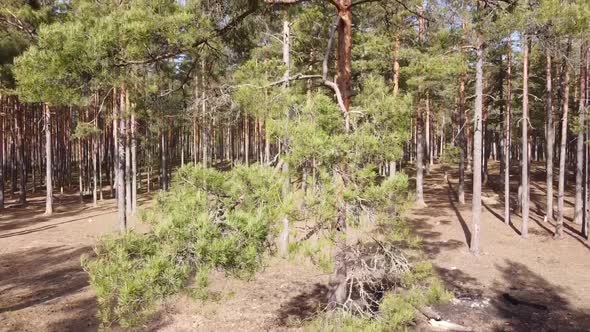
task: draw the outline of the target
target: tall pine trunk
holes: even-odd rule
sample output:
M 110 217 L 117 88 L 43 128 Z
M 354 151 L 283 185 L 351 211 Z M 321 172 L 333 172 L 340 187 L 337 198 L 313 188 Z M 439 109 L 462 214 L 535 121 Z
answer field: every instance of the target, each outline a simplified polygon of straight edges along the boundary
M 97 185 L 98 178 L 97 174 L 98 168 L 98 140 L 99 136 L 95 133 L 93 133 L 91 138 L 92 158 L 92 164 L 93 176 L 92 180 L 93 184 L 93 188 L 92 192 L 93 196 L 93 205 L 97 206 L 98 193 L 97 191 L 98 183 Z M 94 128 L 96 132 L 98 119 L 97 120 L 98 95 L 96 92 L 94 95 L 93 107 L 94 117 L 95 118 L 94 123 Z
M 507 49 L 508 54 L 507 75 L 507 88 L 506 107 L 505 130 L 504 157 L 504 202 L 504 221 L 507 225 L 511 222 L 510 215 L 510 170 L 511 148 L 511 123 L 512 101 L 512 48 L 511 37 L 509 35 Z
M 126 231 L 127 227 L 127 223 L 125 185 L 125 150 L 127 133 L 126 132 L 126 121 L 123 115 L 124 99 L 124 89 L 119 90 L 119 103 L 117 109 L 118 130 L 117 141 L 116 176 L 118 217 L 119 230 L 122 232 Z
M 161 176 L 161 190 L 167 191 L 168 189 L 168 175 L 167 168 L 168 170 L 167 159 L 167 145 L 164 128 L 160 128 L 160 145 L 161 163 L 160 168 Z
M 423 100 L 421 98 L 418 102 L 416 121 L 416 202 L 418 206 L 426 206 L 424 199 L 423 188 L 424 166 L 424 157 L 425 153 L 424 148 L 424 123 L 422 105 Z M 425 24 L 423 16 L 421 14 L 418 18 L 419 28 L 419 40 L 420 44 L 423 44 L 425 40 Z M 420 15 L 423 11 L 423 8 L 420 8 Z
M 466 141 L 466 137 L 465 133 L 469 124 L 465 120 L 465 75 L 463 72 L 460 77 L 459 96 L 459 139 L 460 149 L 459 172 L 458 199 L 460 204 L 465 204 L 465 163 L 466 155 L 468 152 Z
M 433 137 L 432 133 L 433 129 L 431 113 L 430 106 L 430 95 L 428 91 L 426 93 L 425 109 L 426 115 L 426 121 L 425 132 L 426 142 L 425 146 L 427 159 L 426 168 L 425 167 L 427 176 L 430 172 L 430 168 L 433 164 Z
M 25 105 L 20 103 L 21 102 L 16 101 L 14 106 L 17 115 L 14 120 L 15 121 L 16 135 L 17 146 L 16 149 L 16 155 L 19 174 L 19 204 L 24 207 L 27 203 L 26 195 L 27 193 L 26 187 L 27 177 L 26 173 L 25 152 L 24 124 Z
M 51 136 L 50 113 L 50 109 L 48 105 L 43 103 L 44 115 L 45 144 L 46 178 L 46 202 L 45 215 L 51 215 L 53 212 L 53 198 L 52 194 L 53 190 L 52 177 L 52 148 L 51 150 L 52 142 Z
M 130 108 L 129 105 L 129 100 L 128 89 L 123 90 L 124 94 L 124 100 L 121 102 L 124 102 L 124 115 L 126 124 L 125 147 L 125 185 L 126 212 L 128 217 L 132 211 L 132 203 L 131 176 L 131 148 L 130 139 L 131 123 L 128 112 Z
M 524 33 L 523 38 L 523 95 L 522 106 L 523 114 L 521 123 L 522 131 L 522 145 L 521 170 L 522 192 L 522 216 L 521 235 L 524 239 L 528 237 L 529 202 L 529 171 L 528 169 L 529 163 L 528 127 L 530 122 L 529 115 L 528 82 L 529 56 L 529 42 L 528 35 Z
M 204 58 L 201 61 L 201 105 L 202 109 L 201 110 L 202 114 L 201 116 L 202 120 L 201 129 L 202 156 L 202 161 L 203 167 L 208 167 L 208 132 L 207 127 L 208 129 L 206 110 L 206 104 L 205 83 L 206 85 L 205 78 L 205 72 L 206 68 Z
M 475 99 L 474 112 L 473 167 L 473 187 L 472 210 L 472 230 L 470 250 L 475 254 L 479 254 L 480 230 L 482 206 L 481 198 L 482 180 L 482 133 L 483 99 L 483 66 L 484 58 L 483 39 L 481 33 L 477 34 L 477 60 L 475 69 L 476 73 Z
M 553 116 L 552 76 L 552 59 L 549 49 L 546 52 L 546 116 L 546 186 L 546 204 L 545 221 L 548 222 L 553 221 L 554 214 L 553 211 L 553 171 L 555 130 Z
M 0 95 L 0 210 L 4 208 L 4 178 L 4 118 L 2 115 L 4 112 L 4 96 Z
M 131 210 L 134 215 L 136 213 L 137 205 L 137 190 L 138 186 L 137 175 L 137 151 L 136 128 L 136 122 L 135 115 L 134 111 L 131 115 L 130 126 L 131 124 L 131 164 L 132 182 L 131 187 L 132 191 L 131 195 L 132 197 L 131 206 Z
M 350 129 L 349 113 L 351 98 L 351 80 L 352 58 L 352 18 L 351 0 L 337 0 L 337 6 L 339 19 L 338 21 L 337 80 L 337 84 L 342 96 L 345 110 L 345 132 L 349 133 Z M 334 258 L 334 271 L 330 279 L 331 289 L 329 296 L 330 307 L 334 308 L 338 304 L 343 304 L 347 298 L 348 292 L 347 278 L 348 268 L 345 251 L 346 245 L 346 235 L 344 235 L 338 242 L 338 249 Z M 339 190 L 337 201 L 337 214 L 336 227 L 342 234 L 346 234 L 347 226 L 347 218 L 346 214 L 347 208 L 343 195 L 343 190 Z M 347 185 L 347 175 L 340 175 L 343 188 Z M 343 164 L 341 170 L 342 174 L 347 174 L 347 165 Z
M 560 153 L 559 168 L 558 199 L 558 216 L 555 228 L 555 233 L 554 237 L 560 240 L 563 236 L 564 203 L 565 178 L 566 172 L 566 165 L 567 129 L 569 101 L 569 86 L 570 72 L 567 64 L 563 64 L 564 75 L 562 91 L 563 91 L 562 104 L 562 121 L 561 136 Z M 569 57 L 571 41 L 568 41 L 568 48 L 566 53 Z
M 285 15 L 285 19 L 283 22 L 283 60 L 286 70 L 284 77 L 286 80 L 290 75 L 290 23 L 288 20 L 288 13 L 286 10 Z M 279 254 L 283 257 L 288 256 L 289 238 L 290 229 L 288 215 L 283 215 L 283 228 L 279 236 L 278 242 Z M 287 164 L 285 162 L 283 168 L 285 179 L 283 186 L 283 194 L 287 195 L 290 190 Z M 270 163 L 270 148 L 269 143 L 270 135 L 268 134 L 268 130 L 265 130 L 265 147 L 266 163 Z M 287 82 L 284 87 L 287 88 Z
M 579 89 L 580 93 L 578 103 L 579 101 L 579 111 L 578 109 L 579 122 L 581 126 L 577 135 L 576 150 L 576 173 L 574 217 L 573 222 L 576 224 L 582 224 L 584 217 L 583 185 L 584 179 L 584 163 L 585 165 L 584 154 L 585 142 L 584 127 L 586 119 L 585 99 L 586 89 L 586 70 L 585 55 L 586 43 L 582 41 L 580 48 L 580 60 Z

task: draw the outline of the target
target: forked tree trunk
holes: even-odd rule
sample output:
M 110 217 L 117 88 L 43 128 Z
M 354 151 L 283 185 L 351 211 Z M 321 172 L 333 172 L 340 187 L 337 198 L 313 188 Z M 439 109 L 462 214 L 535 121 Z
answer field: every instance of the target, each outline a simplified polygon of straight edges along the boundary
M 479 255 L 480 230 L 482 206 L 481 198 L 482 178 L 482 133 L 483 99 L 483 64 L 484 60 L 483 39 L 482 35 L 478 31 L 477 40 L 477 60 L 475 69 L 476 73 L 475 99 L 474 112 L 473 167 L 473 187 L 472 210 L 472 229 L 470 249 L 472 253 Z
M 529 171 L 528 169 L 529 163 L 528 127 L 530 122 L 529 115 L 528 84 L 529 50 L 529 42 L 528 35 L 524 33 L 523 38 L 523 98 L 522 105 L 523 115 L 521 124 L 522 130 L 522 158 L 521 162 L 522 196 L 522 216 L 521 235 L 524 239 L 528 237 L 529 202 Z

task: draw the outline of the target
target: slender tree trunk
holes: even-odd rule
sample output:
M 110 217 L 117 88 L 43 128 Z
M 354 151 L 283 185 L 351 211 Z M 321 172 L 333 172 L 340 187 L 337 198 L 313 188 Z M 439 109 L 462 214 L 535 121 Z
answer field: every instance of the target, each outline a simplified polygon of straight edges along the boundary
M 399 34 L 396 34 L 395 37 L 393 55 L 394 55 L 393 64 L 393 92 L 394 96 L 397 96 L 399 91 L 399 76 L 400 72 L 399 57 L 400 41 Z
M 131 115 L 131 164 L 132 170 L 131 168 L 132 178 L 132 194 L 131 192 L 132 199 L 131 203 L 132 207 L 131 208 L 132 214 L 136 214 L 137 204 L 137 190 L 138 186 L 137 175 L 138 174 L 137 169 L 137 151 L 136 128 L 136 122 L 135 115 L 134 111 Z
M 93 206 L 97 206 L 98 193 L 97 190 L 98 184 L 97 184 L 98 156 L 98 140 L 99 136 L 95 133 L 93 133 L 91 138 L 92 160 L 92 177 L 93 175 L 92 182 L 93 188 L 92 192 L 93 196 Z M 97 110 L 99 101 L 99 97 L 96 92 L 93 97 L 93 104 L 92 104 L 94 120 L 94 128 L 96 131 L 98 122 L 97 115 L 98 117 Z
M 588 215 L 589 176 L 588 161 L 590 149 L 589 145 L 585 143 L 584 156 L 584 214 L 582 228 L 582 235 L 588 240 L 590 240 L 590 219 Z M 588 69 L 590 59 L 589 54 L 590 50 L 587 39 L 585 51 L 582 59 L 584 67 L 584 97 L 581 104 L 584 110 L 586 119 L 587 121 L 588 101 L 590 93 Z M 587 123 L 583 127 L 586 134 L 586 140 L 590 138 L 589 134 L 590 130 Z
M 119 123 L 118 127 L 117 144 L 117 167 L 116 174 L 117 198 L 118 216 L 119 230 L 122 232 L 127 231 L 126 197 L 125 192 L 125 179 L 126 141 L 127 137 L 126 124 L 126 120 L 123 115 L 124 101 L 124 96 L 125 90 L 121 89 L 119 92 L 119 102 L 117 110 L 117 119 Z
M 558 198 L 558 218 L 556 223 L 555 234 L 554 238 L 559 239 L 563 237 L 564 202 L 565 179 L 566 171 L 566 157 L 567 135 L 567 122 L 569 105 L 569 81 L 570 75 L 568 66 L 565 63 L 563 66 L 564 76 L 562 92 L 563 90 L 563 97 L 562 99 L 563 105 L 561 137 L 559 169 Z M 567 56 L 570 53 L 571 41 L 568 44 Z
M 4 157 L 4 144 L 5 140 L 4 133 L 4 124 L 5 120 L 3 115 L 5 110 L 4 109 L 5 105 L 4 100 L 4 96 L 0 95 L 0 210 L 4 209 L 4 199 L 5 201 L 4 194 L 4 168 L 5 164 Z
M 425 142 L 426 158 L 427 158 L 425 170 L 427 175 L 429 174 L 430 168 L 432 164 L 432 153 L 431 132 L 431 128 L 430 105 L 430 99 L 429 94 L 430 93 L 426 92 L 425 109 L 426 116 L 425 129 Z
M 509 35 L 507 49 L 508 47 L 507 82 L 506 112 L 505 125 L 504 162 L 505 171 L 504 172 L 504 221 L 507 225 L 511 222 L 510 213 L 510 170 L 511 148 L 511 123 L 512 101 L 512 48 L 511 37 Z
M 477 48 L 476 77 L 474 115 L 474 138 L 473 142 L 474 146 L 473 153 L 473 188 L 472 211 L 472 230 L 470 250 L 475 254 L 479 254 L 480 230 L 482 206 L 481 200 L 482 178 L 482 133 L 483 99 L 483 69 L 484 55 L 482 35 L 478 31 L 477 40 Z
M 586 65 L 585 61 L 586 43 L 582 42 L 580 49 L 580 73 L 579 77 L 580 93 L 578 103 L 579 101 L 579 122 L 582 128 L 580 128 L 577 135 L 576 150 L 576 176 L 574 217 L 573 222 L 576 224 L 582 224 L 584 217 L 583 185 L 584 179 L 584 156 L 585 140 L 584 129 L 586 118 L 585 100 L 586 86 Z
M 124 140 L 125 144 L 125 187 L 126 213 L 128 217 L 132 211 L 132 194 L 131 183 L 132 179 L 131 174 L 131 144 L 130 140 L 131 122 L 129 116 L 129 111 L 130 107 L 128 91 L 126 88 L 122 90 L 123 96 L 121 102 L 124 108 L 125 128 L 125 136 Z
M 206 110 L 206 104 L 205 83 L 206 85 L 205 76 L 205 72 L 206 68 L 204 58 L 201 61 L 201 91 L 202 123 L 201 127 L 202 155 L 202 162 L 204 168 L 208 166 L 208 130 Z
M 522 130 L 522 159 L 521 163 L 522 195 L 522 216 L 521 235 L 524 239 L 528 237 L 529 202 L 529 159 L 529 141 L 528 128 L 530 121 L 529 117 L 528 82 L 529 56 L 529 40 L 527 34 L 523 34 L 523 100 L 522 102 L 523 116 L 521 124 Z
M 99 137 L 94 134 L 93 133 L 92 140 L 92 155 L 93 183 L 93 206 L 97 206 L 98 193 L 97 188 L 98 190 L 97 176 L 98 164 L 97 166 L 98 160 L 98 138 Z
M 290 24 L 288 20 L 288 12 L 285 10 L 285 18 L 283 22 L 283 61 L 286 67 L 285 78 L 290 77 Z M 283 215 L 283 227 L 279 237 L 279 253 L 282 257 L 286 257 L 288 255 L 289 239 L 290 228 L 288 215 Z M 285 177 L 285 181 L 283 185 L 283 194 L 286 195 L 290 190 L 290 183 L 288 175 L 287 163 L 284 163 L 283 170 Z M 270 136 L 265 127 L 265 147 L 266 163 L 270 163 Z M 285 87 L 286 89 L 287 84 L 286 82 Z
M 168 169 L 167 162 L 167 151 L 166 144 L 165 131 L 162 127 L 160 134 L 160 138 L 161 144 L 160 143 L 161 163 L 161 189 L 165 191 L 169 190 L 168 189 L 168 178 L 167 167 Z
M 46 170 L 46 204 L 45 215 L 51 215 L 53 212 L 53 198 L 52 194 L 53 190 L 52 177 L 52 151 L 51 147 L 52 143 L 51 135 L 50 116 L 50 109 L 47 104 L 43 104 L 44 112 L 44 119 L 45 141 L 45 148 Z
M 78 168 L 79 176 L 78 176 L 80 203 L 83 203 L 84 194 L 83 179 L 83 162 L 82 143 L 82 139 L 78 137 Z
M 416 122 L 416 196 L 416 202 L 418 206 L 426 206 L 424 199 L 423 190 L 424 162 L 424 139 L 423 135 L 424 127 L 422 109 L 423 105 L 422 104 L 423 100 L 419 99 L 418 104 Z M 419 40 L 422 45 L 424 42 L 425 25 L 423 16 L 418 17 L 419 29 Z M 422 7 L 420 7 L 420 13 L 424 12 L 423 11 Z
M 348 110 L 350 109 L 351 97 L 351 83 L 352 61 L 352 17 L 351 0 L 338 0 L 338 13 L 339 17 L 338 26 L 338 44 L 337 69 L 338 73 L 337 78 L 337 83 L 340 90 L 346 111 L 345 118 L 345 124 L 346 130 L 349 130 L 350 125 L 349 121 Z
M 14 120 L 15 124 L 16 134 L 16 156 L 19 173 L 19 204 L 24 207 L 27 203 L 26 196 L 27 192 L 26 187 L 27 178 L 26 174 L 25 151 L 24 123 L 25 106 L 16 100 L 15 105 L 16 116 Z
M 548 49 L 546 52 L 546 116 L 546 178 L 546 207 L 545 222 L 553 221 L 554 214 L 553 211 L 553 173 L 554 151 L 555 130 L 553 118 L 552 84 L 552 61 L 550 52 Z
M 417 172 L 416 177 L 416 202 L 418 206 L 427 206 L 424 200 L 423 187 L 424 165 L 423 157 L 424 159 L 423 132 L 422 105 L 419 101 L 417 112 L 416 121 L 416 165 Z
M 459 135 L 460 154 L 459 167 L 459 175 L 458 196 L 458 200 L 460 204 L 465 204 L 465 159 L 467 153 L 468 155 L 468 150 L 465 137 L 465 133 L 470 124 L 465 121 L 465 74 L 462 73 L 460 77 L 459 98 Z

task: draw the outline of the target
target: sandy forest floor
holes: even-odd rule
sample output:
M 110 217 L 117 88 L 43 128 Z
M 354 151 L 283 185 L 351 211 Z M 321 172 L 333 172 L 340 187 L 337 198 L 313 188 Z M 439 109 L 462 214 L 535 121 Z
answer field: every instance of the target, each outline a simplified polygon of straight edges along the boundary
M 446 319 L 485 331 L 590 331 L 590 244 L 580 236 L 579 226 L 567 223 L 565 240 L 552 240 L 553 225 L 543 222 L 544 200 L 544 178 L 541 165 L 534 167 L 529 239 L 524 240 L 519 237 L 520 219 L 515 215 L 510 226 L 503 223 L 503 197 L 497 172 L 497 165 L 493 163 L 490 180 L 485 190 L 481 245 L 482 253 L 478 258 L 469 253 L 467 244 L 470 238 L 471 208 L 468 204 L 462 206 L 455 202 L 456 174 L 451 174 L 450 183 L 445 183 L 440 169 L 436 167 L 426 179 L 424 196 L 429 207 L 412 210 L 408 216 L 410 224 L 424 239 L 424 249 L 433 262 L 439 274 L 458 298 L 440 309 Z M 77 195 L 56 195 L 56 214 L 50 218 L 42 217 L 44 202 L 42 197 L 32 198 L 27 208 L 9 207 L 0 213 L 0 331 L 95 331 L 98 327 L 96 312 L 97 304 L 86 275 L 80 266 L 80 256 L 91 251 L 97 237 L 115 231 L 116 218 L 113 201 L 107 200 L 95 207 L 90 204 L 80 204 Z M 140 331 L 299 330 L 302 322 L 315 312 L 326 294 L 328 277 L 309 263 L 296 263 L 275 259 L 251 281 L 236 280 L 219 274 L 213 275 L 211 287 L 217 298 L 206 302 L 194 301 L 182 295 L 166 301 L 149 325 L 140 327 Z M 573 199 L 568 197 L 566 214 L 570 219 L 573 212 Z M 513 177 L 515 193 L 517 177 Z M 469 189 L 466 197 L 469 204 L 470 196 Z

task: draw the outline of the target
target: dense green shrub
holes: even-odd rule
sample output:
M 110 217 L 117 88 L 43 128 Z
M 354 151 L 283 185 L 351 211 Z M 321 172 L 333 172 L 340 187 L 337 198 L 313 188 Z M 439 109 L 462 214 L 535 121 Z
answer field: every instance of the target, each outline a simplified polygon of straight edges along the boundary
M 265 253 L 271 248 L 272 238 L 276 231 L 275 222 L 290 210 L 290 198 L 282 195 L 282 179 L 272 169 L 260 166 L 240 167 L 224 173 L 195 166 L 187 166 L 180 169 L 175 176 L 171 191 L 158 196 L 155 207 L 143 215 L 144 219 L 152 226 L 148 234 L 139 234 L 131 231 L 123 235 L 104 238 L 97 246 L 93 257 L 83 259 L 83 265 L 90 275 L 90 281 L 97 294 L 100 320 L 106 325 L 116 321 L 125 326 L 133 325 L 144 319 L 157 299 L 181 291 L 196 274 L 198 287 L 206 286 L 206 275 L 198 272 L 207 271 L 211 268 L 220 268 L 236 276 L 249 277 L 257 270 Z

